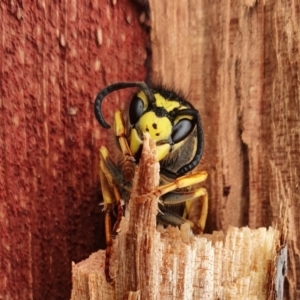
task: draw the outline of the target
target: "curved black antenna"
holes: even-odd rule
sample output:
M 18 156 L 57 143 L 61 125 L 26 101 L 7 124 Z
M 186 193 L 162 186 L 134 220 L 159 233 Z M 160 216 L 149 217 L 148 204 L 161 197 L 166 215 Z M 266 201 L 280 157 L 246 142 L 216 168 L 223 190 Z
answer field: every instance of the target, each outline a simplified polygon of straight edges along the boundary
M 180 168 L 177 172 L 173 172 L 166 169 L 161 169 L 161 173 L 169 178 L 173 178 L 174 179 L 183 175 L 187 173 L 196 167 L 199 163 L 203 154 L 204 146 L 204 136 L 202 127 L 201 122 L 200 115 L 198 111 L 194 109 L 184 109 L 176 112 L 176 116 L 184 115 L 188 115 L 192 116 L 196 118 L 197 134 L 197 147 L 196 152 L 192 160 L 187 164 Z
M 121 89 L 129 88 L 133 87 L 137 87 L 144 92 L 147 98 L 150 103 L 155 103 L 154 97 L 152 92 L 150 88 L 143 82 L 119 82 L 121 83 L 116 83 L 108 86 L 98 93 L 94 103 L 94 112 L 97 120 L 101 126 L 107 129 L 111 127 L 105 120 L 102 113 L 101 108 L 102 102 L 103 100 L 108 94 Z

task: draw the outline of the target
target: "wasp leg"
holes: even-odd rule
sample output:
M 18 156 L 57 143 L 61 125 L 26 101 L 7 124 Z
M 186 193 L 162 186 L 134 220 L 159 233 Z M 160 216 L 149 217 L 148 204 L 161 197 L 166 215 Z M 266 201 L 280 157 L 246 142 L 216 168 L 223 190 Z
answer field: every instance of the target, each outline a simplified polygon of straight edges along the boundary
M 114 120 L 114 131 L 115 135 L 118 139 L 123 155 L 131 156 L 132 157 L 131 151 L 126 138 L 126 131 L 125 122 L 121 111 L 119 110 L 118 109 L 115 113 Z
M 135 167 L 135 160 L 133 156 L 132 155 L 126 136 L 126 128 L 124 119 L 121 111 L 117 110 L 115 114 L 114 125 L 114 133 L 117 138 L 123 155 L 122 156 L 121 167 L 122 165 L 122 172 L 124 176 L 127 181 L 131 181 L 134 175 Z
M 159 208 L 160 211 L 158 212 L 157 217 L 157 221 L 162 224 L 165 225 L 179 226 L 187 222 L 187 220 L 175 212 L 169 210 L 162 205 L 160 205 Z
M 105 175 L 106 178 L 110 187 L 113 188 L 114 185 L 124 186 L 125 188 L 126 182 L 122 173 L 120 170 L 112 160 L 106 147 L 102 146 L 101 148 L 100 146 L 100 168 Z
M 170 192 L 164 195 L 162 200 L 163 204 L 168 205 L 173 205 L 186 202 L 187 201 L 193 200 L 202 196 L 204 196 L 204 188 L 201 188 L 197 189 L 189 191 L 184 191 L 179 190 L 179 191 Z
M 126 133 L 124 120 L 121 112 L 117 111 L 115 115 L 115 120 L 114 133 L 118 140 L 124 159 L 123 166 L 124 164 L 124 172 L 121 171 L 111 158 L 106 147 L 102 146 L 100 149 L 100 180 L 104 202 L 105 216 L 105 230 L 106 246 L 105 269 L 106 282 L 113 283 L 114 281 L 109 271 L 110 261 L 112 251 L 113 237 L 117 234 L 123 214 L 122 202 L 119 190 L 120 189 L 130 190 L 130 185 L 127 179 L 132 179 L 135 167 L 127 168 L 128 162 L 135 165 L 135 161 L 131 154 L 131 152 L 126 139 Z M 117 206 L 117 220 L 113 227 L 111 217 L 116 208 Z
M 117 206 L 117 212 L 118 212 L 117 216 L 117 220 L 113 227 L 113 235 L 116 235 L 118 232 L 120 223 L 122 219 L 123 215 L 123 210 L 121 198 L 120 194 L 117 188 L 115 186 L 113 189 L 115 199 Z
M 185 207 L 183 217 L 184 221 L 189 216 L 192 210 L 193 205 L 195 205 L 195 201 L 201 199 L 199 206 L 200 206 L 200 214 L 197 215 L 195 222 L 189 222 L 194 233 L 198 233 L 203 232 L 205 227 L 208 211 L 208 196 L 207 192 L 205 188 L 200 188 L 190 191 L 177 191 L 168 193 L 164 195 L 162 199 L 162 203 L 167 206 L 175 206 L 181 203 L 185 203 Z
M 109 201 L 117 207 L 117 222 L 115 223 L 113 233 L 116 234 L 123 215 L 123 211 L 121 198 L 120 194 L 119 189 L 127 190 L 130 189 L 129 183 L 125 181 L 122 173 L 119 169 L 114 163 L 110 157 L 108 151 L 106 147 L 100 147 L 100 180 L 102 175 L 108 183 L 106 184 L 109 188 L 109 193 L 111 190 L 114 196 L 112 201 L 112 195 L 110 200 L 104 201 L 105 205 Z M 105 192 L 107 191 L 103 191 L 103 193 Z
M 111 215 L 112 211 L 111 210 L 111 206 L 108 206 L 105 213 L 105 234 L 106 240 L 105 259 L 105 273 L 106 281 L 111 284 L 114 283 L 114 280 L 110 273 L 110 269 L 109 271 L 110 265 L 110 259 L 112 255 L 112 245 L 113 245 L 111 229 Z
M 208 212 L 208 194 L 206 189 L 204 188 L 200 188 L 194 191 L 202 198 L 202 201 L 201 206 L 200 215 L 196 222 L 197 223 L 193 223 L 192 229 L 195 234 L 203 233 L 206 223 Z M 184 216 L 190 215 L 191 211 L 192 205 L 196 199 L 192 199 L 187 201 L 185 207 L 185 214 Z
M 112 241 L 111 222 L 111 218 L 113 202 L 112 196 L 108 181 L 107 180 L 101 168 L 101 158 L 100 160 L 100 166 L 99 171 L 101 188 L 104 201 L 105 219 L 105 235 L 106 243 L 105 264 L 105 274 L 107 282 L 112 283 L 113 283 L 113 279 L 110 274 L 109 269 L 109 265 L 110 259 L 112 252 L 112 246 L 113 242 Z
M 199 234 L 203 232 L 205 227 L 208 211 L 208 199 L 207 192 L 205 188 L 202 188 L 186 193 L 180 193 L 174 192 L 166 194 L 162 202 L 163 204 L 167 206 L 167 211 L 160 208 L 161 212 L 157 216 L 159 222 L 163 223 L 164 225 L 168 225 L 179 226 L 186 222 L 189 223 L 191 228 L 195 234 Z M 181 202 L 185 202 L 185 207 L 183 217 L 172 211 L 172 206 L 176 206 Z M 197 216 L 192 218 L 196 222 L 187 219 L 190 215 L 193 206 L 195 203 L 200 201 L 201 202 L 197 205 L 200 207 L 200 214 L 197 213 Z M 172 199 L 174 201 L 172 204 Z
M 109 155 L 108 151 L 106 147 L 100 147 L 100 166 L 99 171 L 101 187 L 104 201 L 105 219 L 105 229 L 106 247 L 105 270 L 106 279 L 108 282 L 113 283 L 113 279 L 109 272 L 109 263 L 112 252 L 112 239 L 117 233 L 123 215 L 123 211 L 121 198 L 120 193 L 117 187 L 121 187 L 125 186 L 125 182 L 122 173 L 114 163 Z M 111 217 L 117 206 L 117 220 L 112 229 L 112 224 Z
M 203 171 L 198 173 L 185 175 L 176 179 L 172 182 L 158 187 L 153 191 L 153 194 L 158 197 L 160 197 L 165 194 L 173 191 L 177 189 L 184 188 L 205 181 L 207 177 L 207 172 Z
M 160 186 L 154 190 L 154 194 L 158 197 L 165 195 L 162 200 L 162 203 L 165 205 L 170 206 L 185 202 L 185 211 L 183 220 L 190 223 L 192 229 L 194 233 L 198 233 L 203 232 L 206 222 L 208 211 L 208 197 L 207 192 L 205 188 L 199 188 L 192 191 L 175 191 L 178 189 L 184 188 L 204 181 L 207 177 L 207 172 L 198 172 L 200 173 L 186 175 L 178 178 L 173 182 Z M 190 213 L 193 202 L 201 196 L 202 202 L 201 209 L 199 217 L 195 223 L 187 220 L 184 218 Z M 170 224 L 181 225 L 180 216 L 179 216 L 171 211 L 163 212 L 163 216 L 158 216 L 159 219 L 163 218 L 163 223 L 167 222 Z

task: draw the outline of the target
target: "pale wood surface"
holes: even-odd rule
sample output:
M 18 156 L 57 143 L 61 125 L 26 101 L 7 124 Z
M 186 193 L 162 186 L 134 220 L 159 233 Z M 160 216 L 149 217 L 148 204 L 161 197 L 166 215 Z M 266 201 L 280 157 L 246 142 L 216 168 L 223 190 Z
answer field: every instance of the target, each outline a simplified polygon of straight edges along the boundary
M 102 299 L 106 300 L 123 299 L 134 299 L 138 294 L 143 299 L 206 299 L 274 299 L 274 283 L 276 275 L 276 245 L 279 241 L 279 232 L 271 228 L 267 230 L 263 228 L 252 230 L 248 228 L 239 229 L 230 227 L 226 236 L 217 232 L 209 236 L 186 239 L 182 238 L 182 232 L 174 228 L 170 228 L 160 233 L 156 247 L 156 258 L 150 262 L 154 267 L 150 269 L 152 274 L 147 280 L 141 279 L 138 290 L 124 290 L 125 283 L 136 271 L 133 263 L 126 271 L 126 276 L 119 273 L 116 268 L 116 286 L 107 283 L 104 274 L 105 251 L 101 250 L 93 254 L 87 259 L 73 266 L 72 277 L 73 287 L 71 300 L 91 300 Z M 120 255 L 116 264 L 119 264 L 121 259 L 134 259 L 128 255 L 131 251 L 120 253 L 121 248 L 114 248 Z M 148 261 L 142 261 L 141 265 L 144 276 L 149 275 L 146 265 Z M 132 246 L 135 240 L 131 240 Z
M 190 0 L 168 1 L 150 0 L 152 28 L 151 34 L 152 48 L 152 77 L 154 81 L 161 80 L 186 92 L 201 114 L 206 138 L 204 158 L 199 168 L 208 171 L 207 187 L 210 198 L 210 209 L 207 230 L 226 229 L 229 225 L 240 226 L 248 225 L 252 228 L 273 225 L 283 228 L 283 239 L 286 235 L 286 227 L 281 227 L 285 219 L 288 226 L 288 273 L 285 292 L 288 299 L 300 299 L 300 263 L 298 254 L 300 247 L 299 214 L 300 136 L 299 60 L 300 24 L 299 1 L 288 2 L 284 1 L 198 1 Z M 226 190 L 230 185 L 230 192 L 227 196 Z

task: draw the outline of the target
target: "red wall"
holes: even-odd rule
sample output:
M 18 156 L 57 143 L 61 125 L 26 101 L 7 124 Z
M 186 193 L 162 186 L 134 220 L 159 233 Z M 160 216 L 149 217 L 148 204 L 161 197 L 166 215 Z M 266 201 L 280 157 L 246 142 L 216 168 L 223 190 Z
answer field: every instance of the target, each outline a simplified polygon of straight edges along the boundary
M 0 299 L 69 299 L 71 287 L 71 261 L 78 262 L 100 247 L 102 235 L 100 197 L 97 169 L 99 145 L 105 142 L 105 134 L 97 124 L 93 114 L 93 103 L 96 93 L 107 84 L 119 81 L 142 80 L 146 77 L 145 67 L 147 34 L 139 24 L 140 11 L 130 1 L 46 1 L 38 0 L 34 5 L 28 1 L 1 1 L 0 11 L 0 190 Z M 120 106 L 118 96 L 127 100 L 129 91 L 107 97 L 105 115 L 110 119 L 115 108 Z

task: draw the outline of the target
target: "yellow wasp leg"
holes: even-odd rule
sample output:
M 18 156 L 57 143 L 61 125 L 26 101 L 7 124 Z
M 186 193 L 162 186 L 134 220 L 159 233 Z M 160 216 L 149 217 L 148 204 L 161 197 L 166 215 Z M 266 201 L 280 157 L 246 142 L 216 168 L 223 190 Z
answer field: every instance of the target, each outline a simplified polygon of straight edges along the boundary
M 177 189 L 187 187 L 205 181 L 207 177 L 207 173 L 205 171 L 197 173 L 185 175 L 176 179 L 172 182 L 158 187 L 155 189 L 153 193 L 158 197 L 160 197 L 165 194 L 173 191 Z
M 109 265 L 112 249 L 112 238 L 117 232 L 123 215 L 123 211 L 120 193 L 116 186 L 117 183 L 121 183 L 124 179 L 122 173 L 112 160 L 106 147 L 102 146 L 100 149 L 100 177 L 102 192 L 104 200 L 105 216 L 105 227 L 106 247 L 105 270 L 106 280 L 111 283 L 113 283 L 113 279 L 109 272 Z M 117 111 L 115 115 L 115 120 L 114 133 L 118 140 L 122 152 L 125 158 L 125 161 L 134 163 L 134 159 L 131 154 L 131 152 L 126 139 L 126 133 L 124 120 L 121 111 Z M 115 206 L 117 206 L 117 220 L 112 229 L 111 215 L 113 212 Z M 125 165 L 124 175 L 126 179 L 126 166 Z M 133 177 L 133 174 L 127 175 Z
M 194 233 L 199 231 L 203 233 L 205 226 L 208 213 L 208 197 L 207 190 L 204 188 L 199 188 L 194 191 L 195 196 L 192 200 L 188 200 L 185 204 L 185 209 L 184 216 L 182 217 L 186 218 L 189 214 L 191 210 L 192 203 L 195 201 L 195 197 L 201 197 L 202 199 L 200 216 L 196 224 L 192 223 L 192 228 L 194 232 Z
M 160 197 L 165 194 L 170 193 L 162 202 L 166 205 L 172 205 L 184 202 L 186 202 L 185 217 L 189 214 L 193 200 L 194 202 L 196 198 L 202 197 L 202 203 L 200 215 L 198 220 L 196 224 L 189 222 L 194 232 L 203 232 L 206 222 L 208 211 L 208 197 L 207 192 L 205 188 L 199 188 L 193 191 L 185 192 L 172 192 L 178 189 L 184 188 L 204 181 L 207 177 L 207 173 L 205 171 L 194 174 L 190 174 L 177 178 L 173 182 L 160 186 L 155 189 L 153 193 L 158 197 Z
M 121 197 L 119 192 L 117 188 L 114 185 L 113 189 L 115 200 L 118 206 L 117 209 L 118 214 L 117 216 L 117 220 L 115 224 L 114 225 L 113 230 L 113 234 L 116 234 L 118 232 L 119 226 L 123 216 L 123 210 L 121 201 Z
M 118 109 L 115 113 L 114 126 L 114 131 L 115 135 L 118 139 L 123 155 L 125 155 L 132 156 L 131 151 L 126 138 L 126 131 L 124 119 L 121 111 L 119 110 Z
M 126 131 L 125 122 L 121 111 L 117 110 L 115 114 L 114 125 L 114 133 L 117 138 L 123 155 L 121 156 L 123 157 L 122 162 L 122 171 L 126 180 L 131 181 L 134 175 L 135 165 L 135 160 L 130 149 L 126 136 Z
M 115 165 L 111 159 L 108 152 L 107 148 L 102 146 L 100 149 L 100 173 L 101 187 L 103 183 L 102 191 L 104 199 L 104 205 L 108 206 L 109 204 L 113 208 L 116 204 L 118 213 L 117 217 L 117 221 L 114 227 L 113 233 L 115 234 L 121 221 L 123 214 L 123 210 L 122 206 L 120 193 L 115 185 L 115 179 L 121 181 L 122 179 L 119 169 Z M 111 193 L 115 194 L 113 200 Z
M 112 160 L 106 147 L 102 146 L 100 148 L 100 168 L 104 174 L 106 178 L 111 189 L 112 189 L 116 182 L 122 182 L 123 178 L 121 173 L 119 169 Z
M 174 205 L 185 202 L 185 210 L 183 216 L 185 220 L 189 214 L 190 214 L 192 206 L 196 200 L 200 198 L 201 196 L 201 209 L 199 219 L 196 224 L 193 223 L 191 224 L 193 229 L 194 225 L 198 226 L 203 232 L 205 225 L 208 212 L 208 196 L 207 192 L 205 188 L 197 188 L 197 189 L 190 191 L 179 191 L 171 192 L 164 196 L 162 201 L 164 205 Z
M 114 164 L 109 155 L 108 151 L 106 147 L 100 147 L 100 162 L 99 171 L 101 187 L 104 201 L 105 219 L 105 230 L 106 246 L 105 269 L 105 274 L 107 282 L 113 283 L 113 279 L 110 274 L 109 269 L 110 262 L 110 258 L 112 254 L 112 240 L 113 236 L 117 233 L 123 214 L 123 210 L 122 206 L 120 193 L 114 183 L 114 179 L 120 172 Z M 112 225 L 111 216 L 113 212 L 115 206 L 117 206 L 117 220 L 112 229 Z
M 105 259 L 105 273 L 106 281 L 110 283 L 112 283 L 114 282 L 113 278 L 110 274 L 110 269 L 109 271 L 110 263 L 110 259 L 112 255 L 112 246 L 113 244 L 111 232 L 111 207 L 107 209 L 105 215 L 105 234 L 106 240 Z
M 104 203 L 104 210 L 106 210 L 106 207 L 110 205 L 112 205 L 113 200 L 112 198 L 110 186 L 111 185 L 108 181 L 108 179 L 106 175 L 107 170 L 105 170 L 105 163 L 106 153 L 105 149 L 108 150 L 104 147 L 101 147 L 100 150 L 100 155 L 99 174 L 101 187 Z
M 100 158 L 100 166 L 99 170 L 100 180 L 103 198 L 104 202 L 105 218 L 105 233 L 106 245 L 105 266 L 105 274 L 107 282 L 113 283 L 113 279 L 110 274 L 109 269 L 109 265 L 110 259 L 112 252 L 112 241 L 111 224 L 112 202 L 112 196 L 110 191 L 109 184 L 103 172 L 102 171 L 101 164 L 102 162 Z

